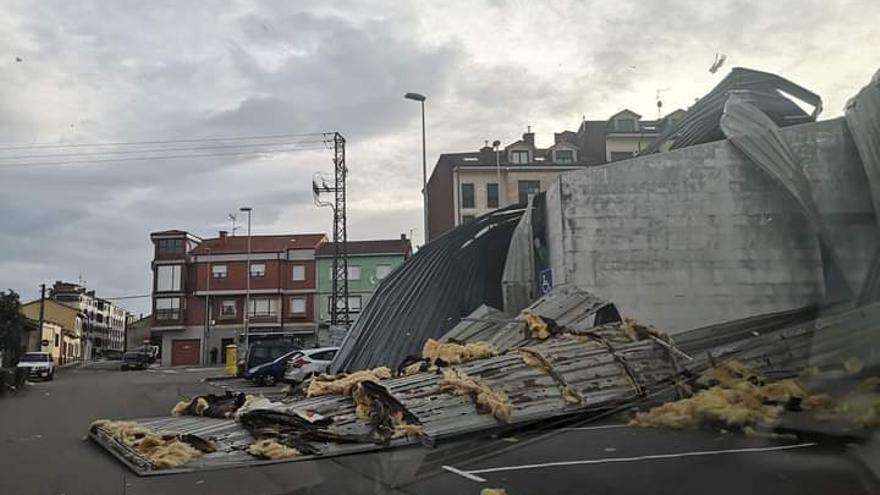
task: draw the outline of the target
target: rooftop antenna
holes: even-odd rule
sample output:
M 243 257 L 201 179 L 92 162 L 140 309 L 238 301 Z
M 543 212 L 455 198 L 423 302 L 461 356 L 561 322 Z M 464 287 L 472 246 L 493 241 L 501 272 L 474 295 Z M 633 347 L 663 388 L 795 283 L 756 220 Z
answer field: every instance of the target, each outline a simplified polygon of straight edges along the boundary
M 231 213 L 229 213 L 227 217 L 231 222 L 232 225 L 231 230 L 231 234 L 234 238 L 236 230 L 241 227 L 237 227 L 236 224 L 237 218 L 235 214 Z

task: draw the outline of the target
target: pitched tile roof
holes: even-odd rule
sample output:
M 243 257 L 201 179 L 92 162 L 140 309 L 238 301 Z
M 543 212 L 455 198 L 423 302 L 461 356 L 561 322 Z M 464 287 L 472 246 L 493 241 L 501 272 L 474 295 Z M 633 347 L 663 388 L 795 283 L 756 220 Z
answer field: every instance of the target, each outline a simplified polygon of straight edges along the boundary
M 412 247 L 409 239 L 389 239 L 383 240 L 348 241 L 348 254 L 353 255 L 378 254 L 398 254 L 406 256 L 411 255 Z M 316 250 L 316 256 L 332 256 L 334 253 L 334 242 L 324 242 Z
M 284 235 L 251 235 L 251 253 L 283 252 L 289 249 L 315 249 L 321 242 L 326 240 L 326 234 L 288 234 Z M 191 252 L 195 254 L 205 254 L 209 248 L 212 254 L 243 254 L 248 252 L 247 236 L 228 236 L 205 239 Z

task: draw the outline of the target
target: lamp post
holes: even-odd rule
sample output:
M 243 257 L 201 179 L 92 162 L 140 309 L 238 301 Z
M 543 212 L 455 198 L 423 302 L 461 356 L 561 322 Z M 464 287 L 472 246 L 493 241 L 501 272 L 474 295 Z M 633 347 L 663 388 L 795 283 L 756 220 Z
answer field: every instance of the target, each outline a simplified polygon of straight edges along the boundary
M 498 140 L 493 141 L 493 147 L 495 152 L 496 158 L 496 170 L 498 193 L 498 203 L 497 207 L 502 208 L 504 205 L 501 198 L 503 198 L 502 191 L 500 161 L 499 155 L 501 142 Z
M 423 195 L 423 214 L 424 216 L 423 223 L 424 243 L 427 244 L 428 240 L 428 209 L 426 185 L 427 180 L 426 173 L 426 136 L 425 113 L 425 103 L 426 97 L 418 93 L 406 93 L 404 98 L 420 102 L 421 106 L 422 140 L 422 161 L 423 183 L 422 193 Z
M 247 352 L 249 347 L 249 321 L 250 317 L 249 313 L 250 309 L 250 289 L 251 267 L 251 227 L 252 207 L 240 207 L 241 212 L 247 213 L 247 257 L 246 280 L 246 293 L 244 313 L 244 334 L 245 352 Z

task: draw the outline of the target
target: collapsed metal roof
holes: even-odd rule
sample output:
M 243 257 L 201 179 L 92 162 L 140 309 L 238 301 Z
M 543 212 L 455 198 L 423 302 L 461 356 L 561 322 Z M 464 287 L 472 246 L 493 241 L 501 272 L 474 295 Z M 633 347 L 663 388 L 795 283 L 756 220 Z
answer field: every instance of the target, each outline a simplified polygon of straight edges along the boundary
M 734 94 L 758 108 L 764 113 L 779 127 L 814 121 L 822 109 L 822 100 L 818 95 L 786 79 L 774 74 L 738 67 L 733 69 L 719 84 L 687 110 L 686 116 L 678 125 L 671 127 L 662 134 L 641 153 L 642 155 L 675 149 L 713 141 L 723 140 L 726 136 L 722 131 L 719 124 L 727 99 Z M 811 105 L 815 110 L 808 114 L 786 95 L 790 96 Z
M 307 452 L 286 462 L 321 458 L 417 443 L 429 447 L 442 440 L 477 431 L 504 429 L 561 416 L 598 417 L 636 404 L 675 399 L 675 382 L 706 369 L 711 363 L 736 358 L 773 379 L 794 376 L 804 367 L 840 362 L 858 355 L 867 360 L 875 340 L 874 328 L 865 321 L 880 321 L 880 304 L 839 312 L 816 319 L 814 307 L 729 322 L 679 334 L 670 344 L 643 333 L 637 336 L 622 330 L 620 322 L 594 325 L 596 314 L 610 305 L 581 290 L 571 288 L 555 290 L 527 309 L 532 314 L 538 315 L 554 329 L 545 341 L 530 336 L 528 319 L 524 316 L 513 320 L 500 319 L 498 313 L 483 306 L 446 336 L 473 341 L 494 333 L 508 333 L 510 338 L 497 340 L 509 349 L 496 356 L 444 368 L 474 379 L 493 391 L 507 394 L 511 410 L 506 421 L 482 411 L 473 397 L 444 390 L 442 369 L 375 382 L 378 389 L 407 413 L 420 427 L 419 437 L 379 438 L 375 421 L 357 416 L 355 400 L 348 394 L 261 403 L 240 415 L 240 420 L 182 416 L 134 420 L 162 434 L 188 434 L 210 439 L 218 449 L 177 468 L 157 469 L 146 458 L 97 427 L 89 435 L 141 476 L 277 462 L 258 459 L 245 451 L 258 435 L 273 434 L 295 436 Z M 570 387 L 580 399 L 575 403 L 563 400 L 562 387 Z M 548 367 L 534 366 L 523 355 L 541 355 Z
M 370 368 L 382 365 L 397 367 L 406 357 L 419 354 L 422 344 L 429 338 L 437 338 L 457 323 L 459 319 L 483 304 L 502 307 L 501 277 L 512 232 L 523 212 L 522 206 L 514 205 L 481 216 L 450 231 L 425 246 L 380 283 L 345 338 L 331 368 L 331 373 Z

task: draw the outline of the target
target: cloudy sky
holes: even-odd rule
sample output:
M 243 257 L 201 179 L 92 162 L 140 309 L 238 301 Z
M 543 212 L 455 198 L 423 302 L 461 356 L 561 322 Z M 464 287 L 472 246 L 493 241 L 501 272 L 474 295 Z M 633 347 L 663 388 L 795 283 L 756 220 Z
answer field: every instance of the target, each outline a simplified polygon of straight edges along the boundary
M 554 130 L 575 129 L 582 117 L 602 120 L 626 106 L 647 117 L 655 117 L 658 89 L 667 110 L 686 106 L 710 89 L 733 65 L 777 72 L 821 94 L 825 101 L 825 117 L 839 116 L 844 102 L 880 67 L 880 39 L 876 27 L 880 6 L 878 1 L 593 1 L 551 2 L 505 1 L 210 1 L 0 1 L 0 278 L 0 285 L 33 298 L 40 283 L 82 277 L 104 297 L 149 293 L 150 231 L 177 228 L 208 237 L 229 226 L 226 215 L 246 203 L 254 208 L 254 233 L 330 232 L 331 212 L 314 206 L 309 185 L 315 171 L 331 171 L 330 154 L 298 138 L 292 139 L 303 152 L 231 156 L 225 140 L 109 147 L 52 147 L 59 145 L 180 140 L 340 131 L 348 139 L 350 239 L 395 237 L 412 229 L 417 243 L 421 241 L 420 138 L 418 105 L 401 97 L 408 90 L 427 94 L 429 168 L 440 152 L 476 150 L 486 140 L 513 141 L 531 124 L 540 144 L 548 144 Z M 199 148 L 196 158 L 108 161 L 107 157 L 187 154 L 180 147 Z M 728 54 L 728 65 L 714 76 L 707 71 L 717 52 Z M 144 312 L 148 300 L 129 300 L 126 307 Z M 99 155 L 95 152 L 133 150 L 137 153 Z

